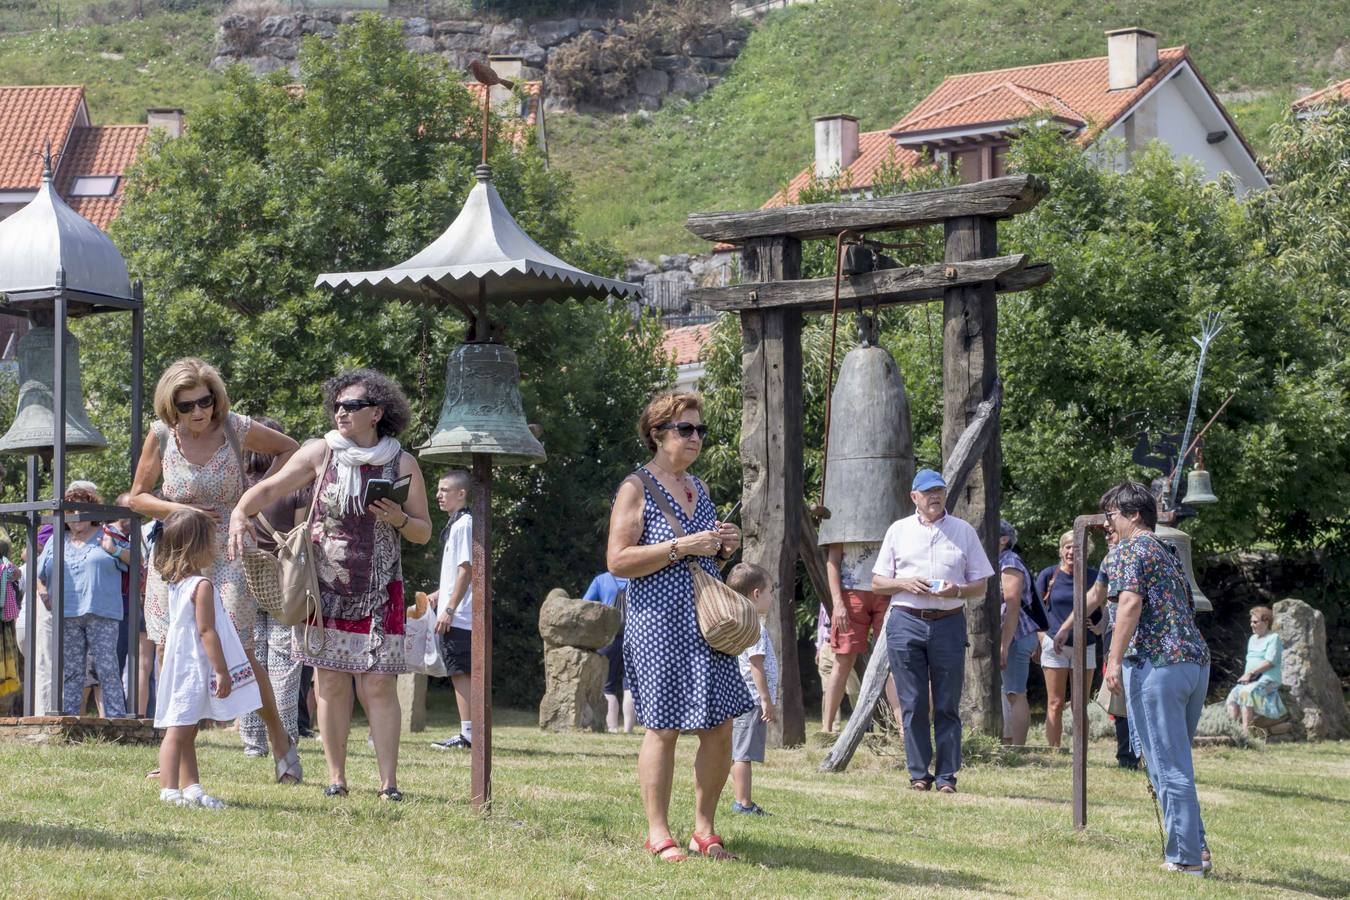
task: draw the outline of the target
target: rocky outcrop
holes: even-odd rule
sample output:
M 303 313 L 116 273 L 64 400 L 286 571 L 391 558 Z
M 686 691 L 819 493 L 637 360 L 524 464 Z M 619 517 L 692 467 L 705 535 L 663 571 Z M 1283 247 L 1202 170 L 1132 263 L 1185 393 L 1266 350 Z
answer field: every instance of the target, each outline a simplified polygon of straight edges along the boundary
M 606 705 L 602 690 L 609 663 L 595 651 L 612 642 L 620 626 L 618 614 L 613 608 L 600 603 L 570 598 L 561 588 L 550 592 L 540 609 L 539 630 L 544 641 L 545 693 L 540 705 L 539 720 L 541 729 L 559 732 L 581 730 L 603 731 L 605 724 Z
M 1322 613 L 1300 599 L 1288 598 L 1274 604 L 1275 627 L 1283 642 L 1282 675 L 1290 695 L 1299 712 L 1308 737 L 1314 739 L 1350 739 L 1350 712 L 1345 701 L 1339 678 L 1332 668 L 1327 655 L 1325 618 Z
M 673 98 L 696 98 L 720 81 L 744 46 L 750 27 L 742 20 L 696 23 L 646 19 L 636 22 L 575 18 L 529 22 L 519 19 L 508 22 L 412 17 L 401 20 L 407 48 L 414 53 L 442 55 L 456 69 L 465 69 L 470 61 L 493 55 L 520 56 L 522 80 L 546 80 L 546 109 L 551 112 L 628 112 L 656 110 Z M 219 19 L 212 69 L 220 69 L 240 62 L 259 76 L 283 69 L 298 75 L 297 57 L 301 40 L 308 35 L 331 37 L 340 25 L 354 21 L 359 11 L 313 9 L 282 15 L 253 16 L 237 12 Z

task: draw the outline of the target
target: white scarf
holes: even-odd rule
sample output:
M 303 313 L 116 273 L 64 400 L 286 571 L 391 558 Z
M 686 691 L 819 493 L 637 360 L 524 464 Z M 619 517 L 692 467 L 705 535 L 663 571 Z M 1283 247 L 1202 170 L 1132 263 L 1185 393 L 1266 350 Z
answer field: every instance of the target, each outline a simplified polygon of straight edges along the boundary
M 373 447 L 362 447 L 345 438 L 336 430 L 331 430 L 325 436 L 325 440 L 333 455 L 337 468 L 337 478 L 339 509 L 365 512 L 360 507 L 362 488 L 360 465 L 386 465 L 398 457 L 402 449 L 399 441 L 390 436 L 382 437 Z

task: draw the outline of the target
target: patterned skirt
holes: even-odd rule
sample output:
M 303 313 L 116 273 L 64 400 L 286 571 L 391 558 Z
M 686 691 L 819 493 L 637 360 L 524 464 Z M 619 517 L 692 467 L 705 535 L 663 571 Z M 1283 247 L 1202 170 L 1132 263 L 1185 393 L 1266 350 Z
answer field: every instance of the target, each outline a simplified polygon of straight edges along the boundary
M 380 612 L 362 619 L 342 619 L 325 616 L 322 626 L 298 624 L 293 630 L 295 659 L 311 667 L 354 673 L 404 674 L 409 671 L 404 654 L 404 639 L 406 614 L 402 581 L 389 584 L 389 600 Z M 321 591 L 324 609 L 329 610 L 336 605 L 334 599 Z
M 1229 693 L 1226 702 L 1240 706 L 1253 708 L 1256 716 L 1271 719 L 1281 719 L 1288 714 L 1279 692 L 1280 684 L 1264 677 L 1252 683 L 1235 685 Z

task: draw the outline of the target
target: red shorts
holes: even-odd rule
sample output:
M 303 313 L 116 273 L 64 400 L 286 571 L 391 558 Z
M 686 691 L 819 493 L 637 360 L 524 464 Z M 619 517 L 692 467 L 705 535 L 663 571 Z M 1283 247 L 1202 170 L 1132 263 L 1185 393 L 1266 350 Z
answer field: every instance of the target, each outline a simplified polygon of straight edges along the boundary
M 886 613 L 892 600 L 889 596 L 867 591 L 844 589 L 843 594 L 848 613 L 847 622 L 832 620 L 830 644 L 835 653 L 855 654 L 867 652 L 870 645 L 869 631 L 872 636 L 880 636 Z

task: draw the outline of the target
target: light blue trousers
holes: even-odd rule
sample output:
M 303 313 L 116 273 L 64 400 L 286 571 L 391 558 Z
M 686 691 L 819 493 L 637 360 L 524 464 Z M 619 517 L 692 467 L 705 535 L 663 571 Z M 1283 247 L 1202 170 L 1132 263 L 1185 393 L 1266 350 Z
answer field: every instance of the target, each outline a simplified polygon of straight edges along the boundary
M 1205 837 L 1196 788 L 1191 748 L 1207 692 L 1210 666 L 1184 662 L 1155 668 L 1149 662 L 1127 662 L 1122 666 L 1129 721 L 1142 750 L 1148 773 L 1161 806 L 1166 834 L 1165 861 L 1188 866 L 1200 865 Z

